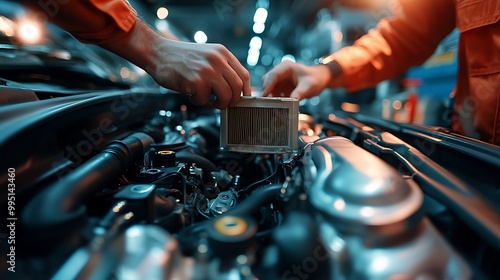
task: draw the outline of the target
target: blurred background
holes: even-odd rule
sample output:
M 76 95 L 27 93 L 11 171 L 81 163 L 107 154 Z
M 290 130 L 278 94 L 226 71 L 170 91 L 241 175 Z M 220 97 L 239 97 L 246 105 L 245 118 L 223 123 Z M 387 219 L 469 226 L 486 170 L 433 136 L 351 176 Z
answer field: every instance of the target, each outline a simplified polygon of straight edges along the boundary
M 199 43 L 220 43 L 226 46 L 250 72 L 255 94 L 259 94 L 262 76 L 273 67 L 286 59 L 308 65 L 319 64 L 322 58 L 344 46 L 350 45 L 376 25 L 382 17 L 390 16 L 393 0 L 144 0 L 129 0 L 130 4 L 137 10 L 141 18 L 167 37 Z M 302 102 L 301 112 L 324 115 L 336 111 L 351 113 L 362 113 L 396 121 L 449 127 L 453 103 L 449 96 L 453 89 L 456 80 L 458 31 L 454 31 L 443 41 L 434 54 L 424 65 L 412 68 L 402 76 L 381 83 L 376 87 L 349 94 L 340 89 L 328 90 L 319 96 Z M 113 81 L 141 86 L 158 86 L 142 70 L 97 47 L 80 44 L 56 27 L 22 19 L 29 18 L 16 1 L 0 1 L 0 31 L 2 43 L 16 41 L 17 45 L 38 50 L 46 49 L 64 51 L 74 57 L 83 56 L 94 72 Z M 17 23 L 17 31 L 14 37 L 12 26 Z

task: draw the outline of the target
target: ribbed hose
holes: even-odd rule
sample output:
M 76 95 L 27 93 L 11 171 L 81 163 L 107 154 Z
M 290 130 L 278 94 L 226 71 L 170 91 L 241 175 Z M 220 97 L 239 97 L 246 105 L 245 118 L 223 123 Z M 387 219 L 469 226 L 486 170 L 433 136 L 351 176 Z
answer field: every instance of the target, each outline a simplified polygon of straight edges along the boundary
M 84 202 L 101 189 L 113 183 L 127 168 L 131 167 L 133 163 L 142 159 L 144 154 L 153 142 L 153 139 L 148 135 L 144 133 L 135 133 L 120 141 L 113 141 L 99 154 L 89 160 L 33 198 L 26 206 L 22 214 L 22 219 L 25 226 L 31 229 L 50 229 L 63 228 L 69 224 L 73 224 L 85 214 Z

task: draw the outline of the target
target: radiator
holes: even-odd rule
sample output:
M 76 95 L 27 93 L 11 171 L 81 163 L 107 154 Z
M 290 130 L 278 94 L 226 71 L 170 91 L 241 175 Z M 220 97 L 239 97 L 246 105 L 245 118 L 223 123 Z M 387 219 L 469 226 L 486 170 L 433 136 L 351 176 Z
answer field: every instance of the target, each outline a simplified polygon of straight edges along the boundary
M 221 140 L 220 144 L 221 150 L 240 152 L 263 153 L 290 153 L 297 152 L 298 148 L 298 121 L 299 107 L 298 100 L 290 98 L 271 98 L 249 97 L 243 97 L 236 106 L 221 111 Z

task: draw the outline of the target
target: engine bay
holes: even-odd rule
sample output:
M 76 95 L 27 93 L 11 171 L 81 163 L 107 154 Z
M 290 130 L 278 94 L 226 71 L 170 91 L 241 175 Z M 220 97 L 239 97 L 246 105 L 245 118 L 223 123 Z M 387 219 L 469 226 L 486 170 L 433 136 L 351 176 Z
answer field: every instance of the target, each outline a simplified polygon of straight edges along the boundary
M 3 156 L 1 182 L 6 187 L 15 172 L 15 188 L 4 188 L 2 195 L 5 205 L 12 206 L 14 216 L 4 211 L 4 220 L 15 224 L 15 243 L 2 242 L 2 266 L 15 267 L 17 279 L 378 279 L 491 279 L 500 275 L 496 262 L 500 256 L 500 215 L 498 210 L 500 153 L 499 148 L 441 130 L 411 126 L 354 115 L 331 114 L 317 117 L 309 108 L 302 108 L 298 120 L 297 153 L 242 153 L 220 149 L 221 111 L 193 106 L 181 94 L 119 90 L 75 95 L 70 94 L 4 107 L 1 112 L 1 148 Z M 13 235 L 8 227 L 5 236 Z

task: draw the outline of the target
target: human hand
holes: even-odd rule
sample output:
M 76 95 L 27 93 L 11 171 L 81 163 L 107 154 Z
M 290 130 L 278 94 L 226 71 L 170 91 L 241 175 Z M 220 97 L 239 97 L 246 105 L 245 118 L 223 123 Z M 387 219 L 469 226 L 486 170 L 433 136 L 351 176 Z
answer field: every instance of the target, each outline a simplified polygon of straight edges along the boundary
M 159 44 L 155 47 L 156 59 L 152 71 L 148 71 L 159 84 L 170 89 L 191 95 L 190 100 L 193 104 L 200 105 L 206 105 L 210 104 L 210 95 L 213 93 L 217 97 L 213 104 L 218 108 L 223 109 L 229 106 L 234 106 L 240 100 L 241 92 L 244 95 L 251 95 L 251 90 L 250 77 L 248 71 L 244 68 L 233 54 L 223 46 L 219 44 L 199 44 L 167 40 L 161 40 Z
M 214 93 L 217 98 L 213 103 L 217 108 L 223 109 L 229 106 L 233 106 L 240 100 L 241 92 L 245 95 L 251 95 L 251 87 L 249 73 L 240 63 L 233 54 L 220 44 L 199 44 L 170 40 L 153 31 L 149 26 L 138 19 L 132 29 L 124 35 L 113 37 L 100 45 L 110 51 L 121 56 L 145 70 L 162 86 L 172 90 L 191 95 L 190 100 L 195 105 L 207 105 L 211 104 L 210 95 Z
M 263 76 L 263 83 L 262 96 L 271 96 L 278 97 L 282 96 L 295 98 L 300 100 L 305 98 L 309 98 L 319 94 L 328 86 L 331 78 L 331 72 L 327 65 L 307 66 L 289 61 L 284 61 L 271 70 Z

